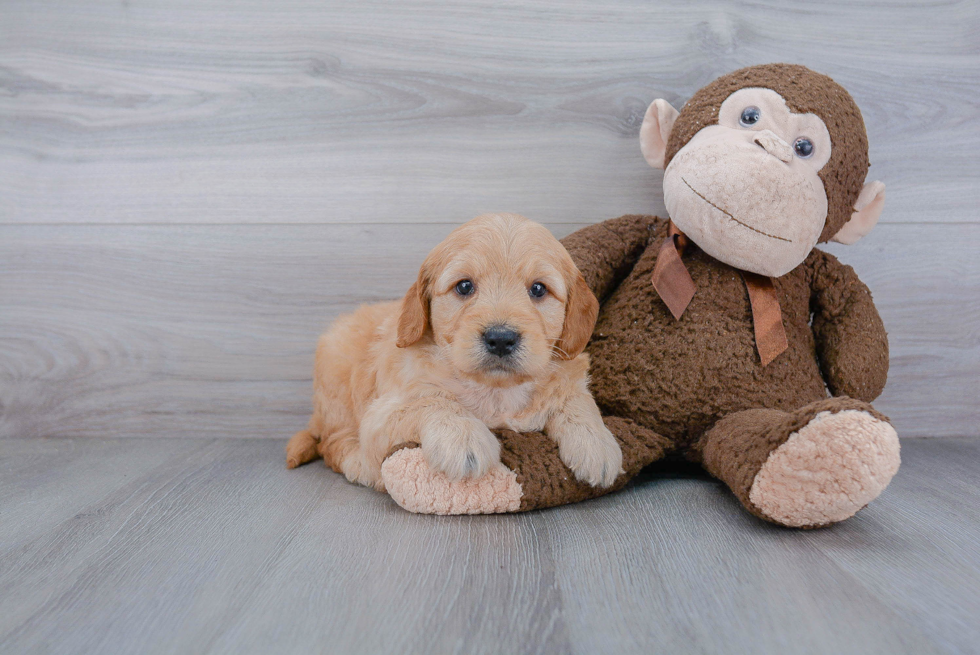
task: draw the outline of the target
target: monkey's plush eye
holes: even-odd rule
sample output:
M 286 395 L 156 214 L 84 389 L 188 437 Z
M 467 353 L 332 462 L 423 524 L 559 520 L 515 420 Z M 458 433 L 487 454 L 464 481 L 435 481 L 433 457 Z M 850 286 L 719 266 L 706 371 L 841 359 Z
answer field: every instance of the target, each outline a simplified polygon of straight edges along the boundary
M 544 296 L 547 292 L 547 288 L 542 282 L 536 282 L 531 285 L 529 289 L 529 293 L 532 297 L 536 298 L 540 298 Z
M 462 296 L 467 296 L 472 294 L 475 289 L 474 285 L 471 280 L 465 279 L 460 281 L 456 283 L 455 289 L 456 293 Z
M 757 107 L 751 106 L 744 109 L 741 114 L 739 121 L 743 127 L 750 127 L 758 123 L 761 117 L 761 112 Z
M 808 158 L 812 156 L 814 151 L 814 147 L 812 141 L 805 137 L 799 137 L 794 143 L 794 152 L 801 158 Z

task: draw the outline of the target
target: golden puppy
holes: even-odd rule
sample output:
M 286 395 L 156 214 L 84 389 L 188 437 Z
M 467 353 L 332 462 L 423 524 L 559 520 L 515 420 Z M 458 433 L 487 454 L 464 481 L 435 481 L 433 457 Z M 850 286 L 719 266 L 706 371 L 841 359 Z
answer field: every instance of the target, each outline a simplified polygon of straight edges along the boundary
M 341 318 L 318 340 L 314 376 L 314 411 L 307 429 L 292 436 L 287 446 L 287 466 L 292 468 L 320 456 L 334 470 L 359 483 L 383 490 L 380 465 L 392 446 L 405 441 L 418 441 L 428 464 L 454 480 L 481 476 L 499 462 L 499 442 L 490 429 L 506 428 L 518 431 L 544 431 L 559 443 L 560 456 L 580 480 L 593 485 L 610 486 L 621 471 L 622 455 L 618 443 L 605 427 L 587 387 L 588 358 L 582 352 L 592 334 L 599 303 L 562 245 L 542 226 L 515 214 L 488 214 L 461 225 L 429 254 L 403 301 L 365 306 Z

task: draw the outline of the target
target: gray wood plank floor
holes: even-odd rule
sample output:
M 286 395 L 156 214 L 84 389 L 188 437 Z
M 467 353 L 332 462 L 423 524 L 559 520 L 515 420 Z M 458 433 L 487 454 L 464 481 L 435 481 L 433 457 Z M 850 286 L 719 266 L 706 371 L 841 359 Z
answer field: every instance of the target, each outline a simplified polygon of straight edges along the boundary
M 718 483 L 700 476 L 646 473 L 624 492 L 592 502 L 522 516 L 428 517 L 404 513 L 382 494 L 354 486 L 318 464 L 287 472 L 282 465 L 282 440 L 191 439 L 0 439 L 0 653 L 236 652 L 277 653 L 485 652 L 898 653 L 972 653 L 980 642 L 980 441 L 964 439 L 904 440 L 902 470 L 882 497 L 852 520 L 830 529 L 806 532 L 774 528 L 747 515 Z

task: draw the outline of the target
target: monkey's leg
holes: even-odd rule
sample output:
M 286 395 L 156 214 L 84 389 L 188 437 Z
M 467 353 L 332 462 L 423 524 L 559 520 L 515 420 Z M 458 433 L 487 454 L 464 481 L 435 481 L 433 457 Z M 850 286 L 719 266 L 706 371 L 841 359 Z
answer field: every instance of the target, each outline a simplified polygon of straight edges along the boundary
M 386 490 L 400 506 L 412 512 L 432 514 L 474 514 L 528 511 L 572 503 L 601 496 L 622 488 L 645 466 L 661 458 L 671 444 L 667 439 L 626 419 L 607 417 L 603 420 L 623 449 L 623 472 L 609 488 L 598 488 L 579 481 L 561 460 L 556 442 L 542 433 L 518 433 L 505 430 L 498 433 L 501 443 L 501 465 L 480 479 L 453 482 L 428 466 L 417 444 L 407 443 L 396 447 L 382 465 L 382 477 Z
M 818 401 L 793 412 L 764 409 L 745 410 L 724 418 L 705 434 L 696 448 L 707 471 L 727 484 L 747 509 L 756 516 L 781 525 L 805 528 L 823 527 L 849 518 L 879 495 L 897 471 L 900 463 L 898 436 L 886 417 L 866 403 L 845 396 Z

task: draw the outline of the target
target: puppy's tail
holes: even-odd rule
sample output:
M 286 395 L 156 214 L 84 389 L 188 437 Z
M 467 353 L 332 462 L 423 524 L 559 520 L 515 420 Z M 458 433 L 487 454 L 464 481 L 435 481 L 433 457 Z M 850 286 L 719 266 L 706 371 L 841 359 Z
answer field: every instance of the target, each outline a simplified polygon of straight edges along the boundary
M 286 446 L 286 458 L 287 468 L 292 469 L 311 461 L 320 457 L 317 447 L 318 442 L 308 429 L 297 432 L 289 441 Z

